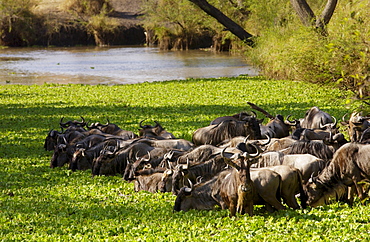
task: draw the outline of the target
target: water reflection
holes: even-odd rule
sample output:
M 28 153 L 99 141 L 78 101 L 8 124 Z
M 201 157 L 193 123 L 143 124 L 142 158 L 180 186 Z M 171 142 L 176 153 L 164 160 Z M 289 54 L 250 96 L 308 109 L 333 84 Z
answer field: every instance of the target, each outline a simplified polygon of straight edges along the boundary
M 107 48 L 85 47 L 70 47 L 68 48 L 49 48 L 45 49 L 25 48 L 11 48 L 0 50 L 0 84 L 32 84 L 55 83 L 106 84 L 122 84 L 146 82 L 192 78 L 201 78 L 231 76 L 237 76 L 242 74 L 257 75 L 256 71 L 245 62 L 241 56 L 197 50 L 183 51 L 161 51 L 157 48 L 141 47 L 115 47 Z

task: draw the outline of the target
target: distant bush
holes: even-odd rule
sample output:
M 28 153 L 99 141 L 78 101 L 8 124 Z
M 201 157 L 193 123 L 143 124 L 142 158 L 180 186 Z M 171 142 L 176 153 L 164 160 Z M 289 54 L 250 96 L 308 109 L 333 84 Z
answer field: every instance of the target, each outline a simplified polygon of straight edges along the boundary
M 63 7 L 65 10 L 70 11 L 81 16 L 82 15 L 91 16 L 101 14 L 102 10 L 108 12 L 113 10 L 113 8 L 110 3 L 109 0 L 65 0 Z
M 101 46 L 109 44 L 109 36 L 111 36 L 117 28 L 118 26 L 117 22 L 113 19 L 109 18 L 109 14 L 114 10 L 112 6 L 108 0 L 66 0 L 63 5 L 62 8 L 73 15 L 78 23 L 83 25 L 89 33 L 93 35 L 95 40 L 96 45 Z

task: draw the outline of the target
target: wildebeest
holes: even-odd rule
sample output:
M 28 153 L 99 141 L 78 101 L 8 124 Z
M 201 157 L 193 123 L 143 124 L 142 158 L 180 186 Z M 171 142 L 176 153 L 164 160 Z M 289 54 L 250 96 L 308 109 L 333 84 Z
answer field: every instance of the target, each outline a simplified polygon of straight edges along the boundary
M 217 145 L 226 140 L 239 136 L 245 136 L 245 137 L 249 136 L 250 139 L 257 139 L 261 138 L 261 134 L 259 124 L 255 118 L 250 118 L 249 120 L 245 121 L 226 120 L 221 122 L 217 124 L 211 125 L 197 129 L 193 134 L 192 138 L 192 142 L 196 145 L 201 145 L 208 144 Z
M 136 176 L 136 178 L 134 182 L 134 191 L 138 192 L 142 190 L 147 191 L 153 193 L 157 193 L 155 192 L 161 191 L 160 184 L 162 181 L 163 173 L 161 173 L 157 172 L 152 174 L 146 175 L 140 175 Z M 168 184 L 163 184 L 162 187 L 162 192 L 165 191 L 171 187 L 170 181 L 166 183 Z
M 240 113 L 230 116 L 225 116 L 219 117 L 211 121 L 210 125 L 213 125 L 218 124 L 225 121 L 247 121 L 251 118 L 256 118 L 256 114 L 254 112 L 250 113 L 244 112 L 240 112 Z
M 173 170 L 172 179 L 172 194 L 176 194 L 179 189 L 185 185 L 184 182 L 185 180 L 189 180 L 194 183 L 195 183 L 198 177 L 202 177 L 202 180 L 206 181 L 210 179 L 218 173 L 226 169 L 226 164 L 220 154 L 204 162 L 194 165 L 190 166 L 190 164 L 180 164 L 176 166 Z
M 59 123 L 61 128 L 68 129 L 70 131 L 76 131 L 83 132 L 87 130 L 83 128 L 86 127 L 87 123 L 86 123 L 84 118 L 81 115 L 81 121 L 75 121 L 77 120 L 71 121 L 72 120 L 63 123 L 62 120 L 63 122 L 64 117 L 62 117 Z
M 182 187 L 176 197 L 174 207 L 174 211 L 187 211 L 191 209 L 202 210 L 212 210 L 215 206 L 220 205 L 212 196 L 213 189 L 214 183 L 218 180 L 220 175 L 218 175 L 211 179 L 202 183 L 199 183 L 193 186 L 187 187 Z M 225 176 L 230 173 L 224 173 L 224 177 Z
M 317 107 L 315 106 L 306 111 L 305 116 L 304 118 L 300 119 L 300 126 L 301 128 L 314 129 L 322 129 L 325 125 L 330 124 L 334 124 L 334 121 L 332 117 L 328 113 L 321 110 Z
M 312 155 L 308 154 L 296 154 L 286 155 L 281 152 L 267 152 L 262 154 L 257 163 L 253 164 L 252 167 L 264 167 L 280 165 L 287 165 L 299 169 L 302 174 L 303 183 L 306 183 L 308 181 L 312 174 L 317 175 L 326 166 L 327 162 Z
M 122 129 L 115 124 L 114 123 L 110 123 L 108 119 L 106 124 L 102 124 L 98 122 L 96 123 L 94 123 L 87 127 L 91 130 L 95 129 L 99 130 L 106 134 L 109 134 L 117 136 L 121 136 L 122 139 L 127 139 L 125 140 L 133 139 L 138 137 L 134 132 L 125 130 Z
M 292 122 L 284 121 L 283 117 L 282 115 L 278 115 L 272 119 L 265 125 L 260 125 L 261 132 L 261 136 L 264 137 L 268 136 L 272 138 L 281 138 L 286 137 L 290 135 L 291 127 L 292 126 L 296 126 L 296 122 Z
M 54 150 L 56 145 L 57 145 L 57 140 L 58 138 L 62 133 L 55 130 L 50 130 L 48 133 L 47 137 L 45 139 L 44 143 L 44 147 L 46 151 L 52 151 Z
M 222 172 L 210 180 L 190 188 L 186 187 L 181 188 L 175 202 L 174 210 L 178 211 L 182 210 L 186 211 L 190 209 L 212 209 L 214 206 L 219 205 L 223 208 L 231 208 L 230 215 L 235 215 L 236 211 L 245 212 L 250 212 L 250 205 L 248 209 L 247 206 L 248 200 L 252 199 L 252 204 L 264 204 L 269 211 L 275 211 L 275 209 L 286 209 L 278 200 L 278 197 L 280 197 L 281 181 L 280 175 L 273 171 L 266 169 L 259 169 L 256 171 L 251 171 L 250 176 L 257 191 L 252 197 L 250 195 L 252 184 L 240 182 L 240 180 L 245 181 L 246 169 L 242 169 L 240 161 L 237 162 L 233 162 L 232 166 L 235 167 Z M 228 163 L 229 159 L 238 160 L 243 157 L 243 162 L 246 157 L 255 158 L 259 152 L 255 154 L 248 154 L 246 151 L 232 156 L 227 156 L 226 160 Z M 234 179 L 228 178 L 232 176 L 238 176 Z M 239 181 L 235 183 L 231 181 Z
M 101 151 L 104 149 L 105 150 L 109 150 L 109 152 L 112 152 L 116 150 L 124 148 L 131 144 L 132 141 L 128 141 L 114 138 L 109 138 L 91 147 L 83 148 L 84 147 L 77 148 L 73 154 L 71 162 L 69 167 L 72 171 L 81 170 L 91 169 L 92 167 L 93 160 L 99 156 Z
M 143 156 L 139 156 L 135 155 L 135 160 L 128 163 L 125 170 L 123 178 L 124 180 L 129 181 L 134 180 L 136 177 L 136 173 L 138 170 L 145 169 L 150 169 L 150 173 L 154 173 L 160 170 L 163 172 L 166 168 L 157 169 L 158 165 L 159 166 L 163 159 L 164 155 L 168 153 L 170 149 L 154 147 L 152 149 L 148 149 L 147 154 Z
M 168 149 L 181 150 L 186 151 L 192 149 L 194 145 L 193 143 L 187 140 L 183 139 L 167 139 L 161 140 L 151 139 L 141 138 L 136 141 L 138 143 L 145 143 L 153 147 L 164 148 Z
M 139 126 L 142 129 L 139 129 L 139 135 L 142 137 L 146 138 L 165 139 L 175 139 L 176 137 L 171 133 L 167 131 L 156 121 L 153 121 L 157 124 L 155 126 L 147 125 L 142 125 L 142 122 L 145 120 L 141 120 L 143 121 L 140 121 Z
M 114 152 L 103 150 L 97 158 L 93 160 L 92 171 L 92 175 L 109 175 L 113 176 L 117 174 L 124 175 L 128 163 L 133 163 L 137 157 L 141 157 L 145 155 L 149 152 L 155 148 L 143 143 L 134 143 L 125 148 L 114 151 Z
M 251 107 L 252 108 L 263 113 L 266 117 L 270 119 L 268 123 L 265 125 L 260 124 L 261 134 L 262 137 L 266 137 L 267 135 L 271 138 L 281 138 L 289 136 L 290 132 L 292 129 L 292 127 L 297 127 L 298 124 L 299 126 L 299 122 L 295 120 L 296 121 L 290 121 L 289 119 L 290 115 L 287 116 L 286 120 L 284 120 L 283 116 L 279 114 L 275 116 L 272 115 L 265 110 L 251 102 L 247 102 Z
M 253 182 L 257 192 L 253 199 L 253 204 L 258 205 L 265 205 L 266 209 L 270 212 L 281 210 L 285 209 L 284 205 L 279 201 L 281 197 L 281 190 L 282 182 L 281 178 L 279 174 L 271 170 L 267 169 L 254 169 L 250 171 L 250 177 Z M 220 195 L 220 184 L 231 172 L 231 170 L 227 170 L 219 173 L 217 182 L 213 185 L 212 196 L 221 206 L 225 205 Z
M 317 176 L 310 180 L 306 187 L 308 198 L 308 205 L 313 207 L 325 204 L 328 197 L 332 195 L 338 187 L 343 189 L 343 185 L 348 187 L 354 185 L 358 195 L 361 200 L 366 196 L 363 192 L 362 184 L 360 182 L 366 179 L 370 179 L 370 145 L 359 144 L 355 143 L 349 143 L 344 145 L 336 151 L 332 160 L 326 168 Z
M 351 114 L 349 121 L 344 121 L 344 117 L 342 118 L 343 122 L 341 122 L 342 125 L 347 126 L 349 137 L 351 142 L 357 142 L 361 139 L 362 134 L 366 129 L 370 127 L 370 117 L 368 116 L 363 116 L 361 112 L 356 112 L 356 111 Z
M 278 173 L 282 179 L 281 196 L 283 200 L 289 207 L 293 209 L 297 209 L 300 207 L 297 202 L 296 198 L 296 194 L 300 194 L 299 195 L 301 202 L 301 207 L 305 209 L 307 199 L 306 195 L 303 189 L 303 184 L 302 175 L 299 169 L 295 168 L 285 165 L 280 165 L 276 166 L 265 167 Z
M 230 213 L 230 217 L 235 216 L 237 212 L 241 214 L 248 213 L 251 217 L 253 214 L 253 204 L 254 198 L 257 194 L 255 185 L 253 181 L 251 180 L 250 167 L 253 162 L 255 162 L 253 158 L 255 158 L 259 155 L 258 151 L 256 155 L 252 155 L 245 152 L 243 155 L 236 154 L 234 155 L 238 155 L 236 160 L 240 160 L 240 166 L 222 155 L 225 160 L 227 164 L 234 168 L 230 173 L 221 180 L 219 180 L 215 183 L 219 183 L 220 187 L 219 194 L 222 200 L 220 203 L 222 209 L 226 209 L 229 208 Z

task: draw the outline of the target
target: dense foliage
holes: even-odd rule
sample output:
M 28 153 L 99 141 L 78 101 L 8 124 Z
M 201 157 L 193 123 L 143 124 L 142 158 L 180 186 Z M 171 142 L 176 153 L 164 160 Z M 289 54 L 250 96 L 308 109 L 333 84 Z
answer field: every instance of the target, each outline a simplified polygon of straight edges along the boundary
M 218 50 L 223 49 L 220 45 L 226 45 L 230 48 L 246 49 L 246 57 L 253 64 L 260 68 L 262 74 L 270 78 L 295 80 L 316 83 L 330 83 L 354 92 L 353 96 L 359 99 L 367 99 L 370 95 L 370 45 L 369 41 L 370 37 L 370 3 L 366 0 L 344 1 L 339 2 L 332 18 L 326 28 L 327 36 L 323 36 L 314 28 L 303 25 L 289 1 L 278 0 L 268 1 L 249 0 L 239 1 L 225 1 L 211 0 L 207 1 L 223 12 L 235 22 L 244 28 L 255 36 L 255 44 L 252 49 L 242 44 L 218 23 L 186 0 L 179 1 L 167 0 L 158 1 L 151 0 L 146 3 L 150 10 L 146 16 L 146 28 L 153 27 L 161 39 L 164 34 L 169 38 L 182 38 L 180 32 L 187 31 L 188 35 L 194 37 L 196 31 L 206 31 L 213 34 L 213 47 Z M 321 14 L 327 1 L 308 1 L 308 2 L 317 17 Z
M 365 241 L 370 239 L 370 208 L 356 200 L 353 209 L 342 203 L 300 211 L 287 210 L 269 214 L 259 206 L 255 206 L 255 216 L 239 216 L 230 220 L 227 210 L 176 212 L 172 211 L 175 197 L 171 194 L 141 192 L 135 193 L 132 184 L 124 181 L 119 177 L 91 177 L 91 170 L 72 172 L 66 168 L 49 168 L 50 153 L 43 150 L 43 142 L 50 128 L 59 130 L 59 121 L 62 116 L 67 120 L 80 119 L 80 115 L 90 122 L 105 122 L 106 118 L 125 129 L 137 132 L 139 121 L 146 118 L 150 121 L 157 120 L 169 131 L 179 138 L 190 139 L 194 130 L 207 124 L 217 116 L 249 110 L 246 101 L 253 101 L 272 114 L 292 115 L 297 118 L 302 117 L 307 109 L 315 105 L 338 118 L 351 111 L 346 108 L 345 92 L 312 84 L 288 81 L 268 81 L 261 78 L 238 77 L 229 78 L 175 81 L 113 86 L 58 85 L 48 84 L 37 86 L 5 85 L 0 87 L 0 110 L 1 114 L 0 141 L 0 239 L 6 241 L 201 241 L 271 241 L 284 240 L 315 241 L 320 240 L 343 241 Z
M 317 83 L 331 83 L 348 90 L 352 90 L 357 98 L 366 99 L 370 96 L 369 90 L 370 76 L 370 30 L 369 26 L 370 18 L 370 5 L 369 1 L 358 0 L 358 1 L 339 2 L 335 12 L 327 27 L 328 35 L 325 37 L 317 33 L 311 27 L 304 27 L 289 5 L 284 6 L 276 0 L 275 4 L 279 6 L 279 10 L 275 12 L 275 8 L 266 8 L 265 13 L 257 7 L 253 19 L 254 23 L 260 21 L 266 25 L 258 26 L 258 35 L 256 48 L 250 49 L 247 55 L 256 64 L 261 68 L 263 74 L 272 78 L 296 80 Z M 315 2 L 317 6 L 313 5 L 315 12 L 320 13 L 324 6 Z

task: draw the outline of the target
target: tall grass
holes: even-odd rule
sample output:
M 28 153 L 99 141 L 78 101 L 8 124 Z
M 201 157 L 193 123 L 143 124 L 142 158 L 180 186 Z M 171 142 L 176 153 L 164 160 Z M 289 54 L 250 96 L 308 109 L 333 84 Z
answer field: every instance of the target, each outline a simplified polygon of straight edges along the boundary
M 275 23 L 264 29 L 259 29 L 260 35 L 256 41 L 257 45 L 256 48 L 251 49 L 248 55 L 251 61 L 261 68 L 263 74 L 272 78 L 287 79 L 317 83 L 329 83 L 345 89 L 353 91 L 355 97 L 363 99 L 370 97 L 370 88 L 369 90 L 370 76 L 370 31 L 369 27 L 370 15 L 370 4 L 368 1 L 358 0 L 359 1 L 339 2 L 332 19 L 327 27 L 328 37 L 319 36 L 314 29 L 305 27 L 300 24 L 297 19 L 290 17 L 286 19 L 284 15 L 275 15 L 280 24 Z
M 255 206 L 255 216 L 239 216 L 230 220 L 227 210 L 172 212 L 175 196 L 170 194 L 134 192 L 132 183 L 125 182 L 119 176 L 109 177 L 91 177 L 91 170 L 72 172 L 65 167 L 52 169 L 48 167 L 51 154 L 43 149 L 43 142 L 50 128 L 59 130 L 59 121 L 62 116 L 67 120 L 79 119 L 81 115 L 89 122 L 104 122 L 107 118 L 122 128 L 137 132 L 139 121 L 146 118 L 148 122 L 156 120 L 177 137 L 190 140 L 193 130 L 208 124 L 215 117 L 232 114 L 248 109 L 247 101 L 254 102 L 272 114 L 292 115 L 297 118 L 302 117 L 307 109 L 316 105 L 338 118 L 348 111 L 345 98 L 349 93 L 312 84 L 288 81 L 268 81 L 260 77 L 227 78 L 174 81 L 112 86 L 98 85 L 94 86 L 45 84 L 40 86 L 0 85 L 0 108 L 1 116 L 0 137 L 0 238 L 4 241 L 204 241 L 279 241 L 283 240 L 316 241 L 365 241 L 370 239 L 370 208 L 356 201 L 353 209 L 342 203 L 316 208 L 294 211 L 290 209 L 269 214 L 259 206 Z

